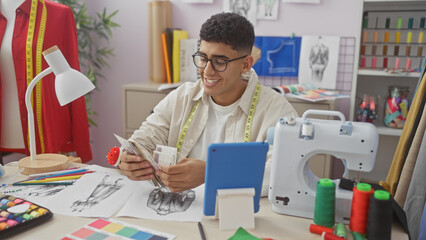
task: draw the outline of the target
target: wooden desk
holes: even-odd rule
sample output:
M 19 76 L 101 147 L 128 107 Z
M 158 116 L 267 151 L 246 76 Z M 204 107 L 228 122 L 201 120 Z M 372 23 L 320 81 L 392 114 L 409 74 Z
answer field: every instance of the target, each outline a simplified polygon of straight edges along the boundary
M 267 198 L 261 198 L 261 207 L 259 211 L 255 216 L 255 229 L 248 232 L 259 238 L 265 238 L 296 240 L 308 240 L 323 239 L 318 235 L 309 232 L 309 225 L 313 223 L 312 219 L 308 219 L 278 214 L 272 211 L 270 203 Z M 91 222 L 97 218 L 88 218 L 67 216 L 58 214 L 54 214 L 53 218 L 49 221 L 41 225 L 13 236 L 11 239 L 29 240 L 40 239 L 58 239 L 70 233 Z M 196 222 L 186 222 L 162 221 L 124 217 L 117 218 L 117 220 L 159 231 L 169 233 L 175 235 L 178 240 L 182 239 L 186 240 L 201 239 L 197 224 Z M 213 240 L 227 239 L 235 233 L 235 231 L 219 231 L 219 222 L 212 217 L 203 216 L 202 222 L 207 240 Z M 394 224 L 392 231 L 392 239 L 399 240 L 408 239 L 408 237 L 398 224 Z M 6 177 L 11 175 L 17 171 L 17 166 L 6 166 Z M 26 176 L 19 174 L 13 181 L 24 180 Z M 71 163 L 72 166 L 82 166 L 82 164 Z

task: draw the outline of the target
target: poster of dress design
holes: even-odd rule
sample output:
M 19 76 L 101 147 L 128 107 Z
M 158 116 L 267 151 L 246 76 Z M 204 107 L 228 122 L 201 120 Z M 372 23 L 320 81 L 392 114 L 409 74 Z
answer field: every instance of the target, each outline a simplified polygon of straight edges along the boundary
M 279 2 L 279 0 L 258 0 L 257 18 L 260 19 L 273 20 L 277 20 L 278 16 Z
M 236 13 L 248 19 L 253 25 L 254 26 L 256 26 L 257 12 L 257 0 L 224 0 L 223 3 L 223 9 L 225 12 L 229 12 Z
M 196 188 L 178 193 L 172 193 L 160 188 L 158 188 L 146 181 L 141 181 L 137 183 L 136 190 L 117 215 L 118 216 L 125 216 L 158 220 L 177 221 L 187 221 L 196 222 L 201 221 L 203 213 L 204 191 L 204 184 Z
M 265 37 L 261 36 L 255 38 L 255 48 L 253 54 L 259 56 L 260 51 L 260 57 L 255 64 L 253 68 L 259 76 L 268 76 L 293 77 L 298 76 L 299 64 L 299 59 L 301 43 L 301 37 Z
M 319 88 L 330 89 L 336 89 L 336 84 L 340 41 L 340 37 L 336 36 L 303 36 L 302 39 L 299 68 L 299 75 L 298 79 L 299 83 L 311 83 Z

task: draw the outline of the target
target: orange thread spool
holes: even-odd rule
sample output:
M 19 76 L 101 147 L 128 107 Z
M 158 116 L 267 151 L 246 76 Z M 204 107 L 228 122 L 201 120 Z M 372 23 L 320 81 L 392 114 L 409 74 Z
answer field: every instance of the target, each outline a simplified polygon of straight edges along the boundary
M 374 193 L 374 189 L 372 189 L 370 184 L 364 183 L 358 183 L 357 186 L 353 188 L 353 195 L 351 209 L 351 213 L 349 227 L 354 232 L 358 232 L 364 234 L 366 233 L 368 214 L 370 199 L 370 195 Z

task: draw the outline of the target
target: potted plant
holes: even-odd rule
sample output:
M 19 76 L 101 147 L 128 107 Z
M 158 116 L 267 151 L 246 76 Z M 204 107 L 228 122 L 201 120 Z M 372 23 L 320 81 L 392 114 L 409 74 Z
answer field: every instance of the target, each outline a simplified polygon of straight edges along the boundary
M 106 45 L 100 44 L 103 39 L 107 42 L 112 38 L 112 30 L 120 25 L 111 20 L 118 11 L 117 10 L 108 15 L 105 7 L 102 12 L 96 13 L 96 16 L 89 16 L 87 9 L 87 5 L 80 0 L 55 0 L 55 1 L 68 6 L 72 9 L 76 23 L 78 42 L 79 58 L 81 70 L 93 83 L 97 88 L 97 81 L 104 76 L 99 72 L 105 67 L 110 67 L 107 61 L 108 57 L 113 56 L 113 49 Z M 89 126 L 96 126 L 96 124 L 91 117 L 91 116 L 96 114 L 91 107 L 91 94 L 87 94 L 86 99 L 87 113 L 89 122 Z

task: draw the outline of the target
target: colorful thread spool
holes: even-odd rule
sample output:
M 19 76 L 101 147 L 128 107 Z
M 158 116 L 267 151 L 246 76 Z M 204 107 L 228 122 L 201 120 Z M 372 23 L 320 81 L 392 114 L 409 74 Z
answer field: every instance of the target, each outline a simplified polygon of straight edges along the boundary
M 324 232 L 332 233 L 333 231 L 333 229 L 327 227 L 314 224 L 311 224 L 309 229 L 311 233 L 319 234 L 320 235 Z
M 338 223 L 335 228 L 334 234 L 339 237 L 343 238 L 347 238 L 346 228 L 344 224 L 342 223 Z
M 392 215 L 393 214 L 392 203 L 390 195 L 387 191 L 381 190 L 376 190 L 370 199 L 370 204 L 369 209 L 367 231 L 367 239 L 371 240 L 382 239 L 391 239 Z
M 342 240 L 344 239 L 331 233 L 325 232 L 322 233 L 322 238 L 325 240 Z
M 354 232 L 358 232 L 364 234 L 366 233 L 368 214 L 370 200 L 370 196 L 375 191 L 371 187 L 371 185 L 366 183 L 358 183 L 357 186 L 353 188 L 353 196 L 351 208 L 351 213 L 349 227 Z
M 361 67 L 364 68 L 366 67 L 366 58 L 365 57 L 361 57 Z
M 320 180 L 317 184 L 316 193 L 315 203 L 314 216 L 314 223 L 321 226 L 333 227 L 335 220 L 335 186 L 334 182 L 330 179 L 325 178 Z
M 400 63 L 400 58 L 396 58 L 395 60 L 395 64 L 394 69 L 399 69 Z
M 377 65 L 377 61 L 376 57 L 373 57 L 372 59 L 371 68 L 375 69 Z
M 406 62 L 406 66 L 405 69 L 408 70 L 411 68 L 412 59 L 411 58 L 407 58 Z
M 352 233 L 354 240 L 364 240 L 365 239 L 363 235 L 361 233 L 357 232 L 354 232 Z

